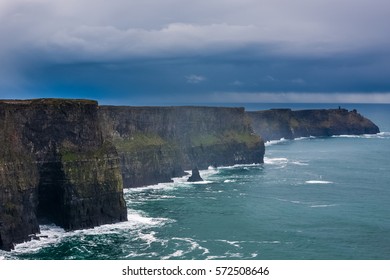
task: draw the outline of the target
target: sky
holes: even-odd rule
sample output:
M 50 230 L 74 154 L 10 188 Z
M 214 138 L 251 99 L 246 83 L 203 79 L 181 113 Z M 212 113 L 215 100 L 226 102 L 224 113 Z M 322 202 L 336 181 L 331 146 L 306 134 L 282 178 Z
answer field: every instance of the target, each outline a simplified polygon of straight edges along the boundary
M 390 103 L 390 1 L 382 0 L 155 0 L 0 0 L 0 99 L 18 99 L 51 97 L 96 99 L 102 104 L 127 105 L 139 105 L 221 103 L 319 102 L 328 103 Z

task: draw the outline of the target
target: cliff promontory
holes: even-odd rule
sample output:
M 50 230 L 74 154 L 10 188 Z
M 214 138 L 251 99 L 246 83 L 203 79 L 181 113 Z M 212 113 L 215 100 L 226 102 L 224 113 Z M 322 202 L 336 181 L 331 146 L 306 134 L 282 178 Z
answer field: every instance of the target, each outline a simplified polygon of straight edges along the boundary
M 12 101 L 0 101 L 0 249 L 8 250 L 13 248 L 13 244 L 28 240 L 30 235 L 39 232 L 38 220 L 50 221 L 68 230 L 84 228 L 126 220 L 127 212 L 123 194 L 119 158 L 114 146 L 103 139 L 98 117 L 98 107 L 95 101 L 75 100 L 44 99 L 40 100 Z
M 194 168 L 205 169 L 212 165 L 216 166 L 263 162 L 264 148 L 264 143 L 260 137 L 254 134 L 249 119 L 245 114 L 244 108 L 198 107 L 129 107 L 101 106 L 99 112 L 100 117 L 105 137 L 114 143 L 120 155 L 124 187 L 135 187 L 162 182 L 170 182 L 171 178 L 184 175 L 184 170 L 190 170 Z
M 274 140 L 278 140 L 282 138 L 291 139 L 302 137 L 316 136 L 349 135 L 372 134 L 379 133 L 379 128 L 373 122 L 359 114 L 356 110 L 349 111 L 345 109 L 338 109 L 303 110 L 293 111 L 290 109 L 276 109 L 251 112 L 246 112 L 252 121 L 253 128 L 256 134 L 260 135 L 265 141 Z

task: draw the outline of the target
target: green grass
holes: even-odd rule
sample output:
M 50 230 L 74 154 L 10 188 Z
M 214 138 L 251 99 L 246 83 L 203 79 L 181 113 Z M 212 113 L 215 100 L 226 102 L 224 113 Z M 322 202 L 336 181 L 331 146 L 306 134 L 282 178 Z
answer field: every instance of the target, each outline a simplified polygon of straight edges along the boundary
M 124 138 L 114 140 L 114 144 L 118 151 L 123 152 L 130 152 L 147 148 L 149 147 L 164 146 L 168 145 L 168 143 L 163 139 L 159 136 L 155 134 L 139 134 L 141 133 L 133 135 L 131 137 L 127 139 L 122 139 Z
M 261 139 L 256 135 L 251 134 L 246 132 L 227 131 L 222 134 L 211 134 L 197 135 L 191 138 L 191 144 L 194 146 L 203 146 L 207 147 L 207 146 L 227 144 L 234 143 L 241 143 L 246 144 L 248 148 L 254 147 L 260 143 Z
M 117 168 L 113 168 L 111 161 L 106 157 L 112 155 L 113 144 L 109 142 L 104 142 L 101 146 L 96 149 L 81 152 L 75 151 L 75 148 L 65 144 L 60 153 L 65 176 L 74 187 L 75 194 L 79 197 L 89 197 L 93 196 L 97 189 L 101 192 L 116 192 L 122 190 L 122 177 L 119 166 Z
M 74 146 L 67 144 L 63 144 L 63 146 L 61 150 L 60 149 L 61 160 L 64 162 L 69 162 L 82 160 L 89 159 L 100 159 L 110 153 L 110 149 L 114 148 L 113 147 L 112 143 L 108 142 L 104 142 L 99 148 L 91 150 L 83 151 L 82 152 L 76 151 Z

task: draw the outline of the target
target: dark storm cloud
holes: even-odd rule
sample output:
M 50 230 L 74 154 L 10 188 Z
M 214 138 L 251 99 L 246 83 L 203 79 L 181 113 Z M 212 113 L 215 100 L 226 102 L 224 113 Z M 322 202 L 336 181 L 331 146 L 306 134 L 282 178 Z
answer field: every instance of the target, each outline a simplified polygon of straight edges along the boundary
M 270 1 L 236 0 L 182 1 L 177 0 L 155 1 L 99 0 L 69 1 L 29 0 L 6 0 L 0 2 L 0 35 L 3 39 L 0 45 L 0 98 L 12 98 L 10 91 L 22 97 L 54 96 L 96 98 L 102 100 L 116 99 L 125 102 L 154 102 L 164 95 L 164 100 L 201 101 L 213 100 L 234 101 L 238 96 L 254 101 L 265 98 L 286 100 L 286 96 L 300 96 L 309 100 L 312 93 L 323 94 L 333 93 L 333 97 L 347 96 L 360 102 L 366 94 L 376 94 L 375 101 L 390 102 L 389 94 L 390 90 L 390 38 L 387 34 L 387 28 L 390 24 L 390 2 L 381 0 L 369 1 L 328 0 L 324 1 L 300 0 L 296 1 L 278 0 Z

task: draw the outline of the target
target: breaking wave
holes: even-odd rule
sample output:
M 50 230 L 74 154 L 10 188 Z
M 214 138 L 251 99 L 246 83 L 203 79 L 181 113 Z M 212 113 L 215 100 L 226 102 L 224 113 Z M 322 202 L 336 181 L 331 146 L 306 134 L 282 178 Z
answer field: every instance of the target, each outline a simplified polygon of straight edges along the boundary
M 334 183 L 330 181 L 318 180 L 309 180 L 304 182 L 307 184 L 332 184 Z

